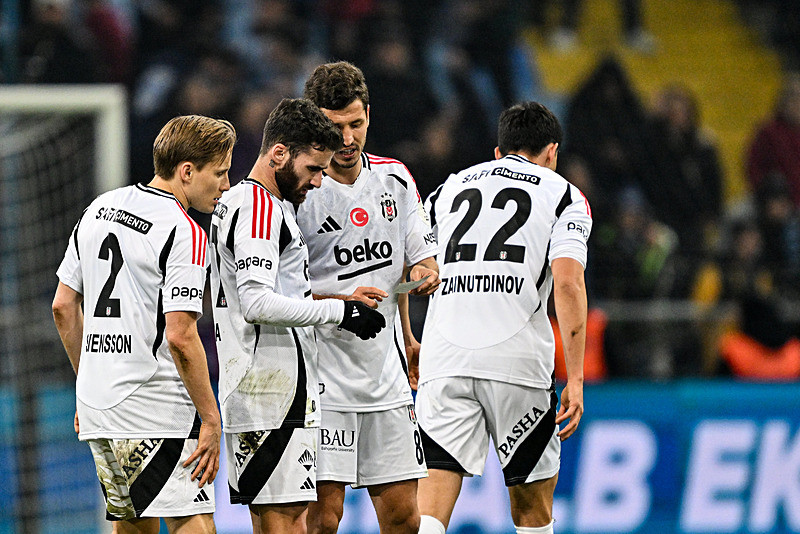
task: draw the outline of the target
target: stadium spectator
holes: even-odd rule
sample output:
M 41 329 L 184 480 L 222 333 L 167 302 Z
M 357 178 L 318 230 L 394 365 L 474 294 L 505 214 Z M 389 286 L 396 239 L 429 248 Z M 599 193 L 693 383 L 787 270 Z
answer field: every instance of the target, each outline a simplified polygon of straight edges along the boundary
M 635 50 L 644 53 L 651 53 L 655 51 L 656 41 L 650 32 L 644 28 L 642 13 L 642 0 L 623 0 L 619 1 L 622 18 L 622 27 L 625 40 L 624 44 Z M 578 43 L 578 25 L 582 0 L 559 0 L 560 15 L 556 29 L 550 35 L 548 41 L 549 45 L 558 51 L 567 52 L 575 48 Z M 547 9 L 552 5 L 552 1 L 536 3 L 536 8 L 532 12 L 532 20 L 536 26 L 543 27 L 546 20 Z
M 114 532 L 158 532 L 162 516 L 171 532 L 183 531 L 207 534 L 214 532 L 213 514 L 215 507 L 213 483 L 219 467 L 221 424 L 216 399 L 211 386 L 205 354 L 196 328 L 209 265 L 206 235 L 184 211 L 192 207 L 207 214 L 214 210 L 219 197 L 229 188 L 228 171 L 236 135 L 231 123 L 200 116 L 180 116 L 169 121 L 157 136 L 153 150 L 155 175 L 148 185 L 126 186 L 101 195 L 91 203 L 76 226 L 58 272 L 59 281 L 52 307 L 56 326 L 77 378 L 75 429 L 91 448 L 106 504 L 106 518 L 116 522 Z
M 60 84 L 65 83 L 90 83 L 103 81 L 103 73 L 99 71 L 99 52 L 85 24 L 77 17 L 72 16 L 72 0 L 33 0 L 32 5 L 32 18 L 29 24 L 20 29 L 18 47 L 20 70 L 20 82 L 27 83 Z
M 723 176 L 716 145 L 710 133 L 700 128 L 700 114 L 695 96 L 688 88 L 676 84 L 662 88 L 655 96 L 655 102 L 649 118 L 650 138 L 657 141 L 662 148 L 653 151 L 657 173 L 654 179 L 643 181 L 642 186 L 657 218 L 676 232 L 679 246 L 676 282 L 680 285 L 671 296 L 686 298 L 690 291 L 689 284 L 693 279 L 700 262 L 711 254 L 714 240 L 724 209 Z
M 382 32 L 372 45 L 372 53 L 363 70 L 365 76 L 370 82 L 370 122 L 371 152 L 378 154 L 390 154 L 394 157 L 402 158 L 419 136 L 420 127 L 430 115 L 437 113 L 437 104 L 420 69 L 415 68 L 412 48 L 402 29 L 390 30 Z
M 262 144 L 263 128 L 270 111 L 280 102 L 280 91 L 268 86 L 267 88 L 249 90 L 243 96 L 237 109 L 234 121 L 236 125 L 239 138 L 233 155 L 230 173 L 231 184 L 234 185 L 246 177 L 252 167 L 252 162 L 256 160 Z
M 783 175 L 790 189 L 792 199 L 795 205 L 800 207 L 800 72 L 791 72 L 786 74 L 773 117 L 758 129 L 748 151 L 747 160 L 747 172 L 751 188 L 755 191 L 760 183 L 771 173 L 777 172 Z
M 591 73 L 588 78 L 576 91 L 567 104 L 565 127 L 565 151 L 579 155 L 588 163 L 594 180 L 596 196 L 602 196 L 601 203 L 614 204 L 619 191 L 628 186 L 643 188 L 643 184 L 656 180 L 656 167 L 652 158 L 652 151 L 659 148 L 648 141 L 646 117 L 642 104 L 623 67 L 616 58 L 610 56 L 604 58 Z
M 594 284 L 594 295 L 599 299 L 644 302 L 671 297 L 676 283 L 676 255 L 678 248 L 677 235 L 672 229 L 654 218 L 643 194 L 636 188 L 630 187 L 620 192 L 612 220 L 595 229 L 591 279 Z M 640 317 L 631 316 L 610 324 L 606 330 L 605 343 L 606 359 L 609 375 L 616 377 L 666 378 L 680 372 L 688 372 L 683 364 L 689 356 L 685 355 L 698 341 L 691 327 L 674 332 L 665 326 L 655 330 Z
M 85 18 L 86 26 L 93 35 L 101 62 L 102 81 L 108 83 L 120 83 L 129 86 L 133 83 L 135 45 L 136 41 L 132 28 L 126 25 L 125 21 L 109 0 L 87 0 L 85 10 Z
M 786 298 L 800 298 L 800 289 L 797 284 L 800 279 L 800 209 L 793 204 L 790 191 L 784 178 L 778 174 L 771 174 L 760 183 L 755 193 L 758 224 L 763 241 L 764 263 L 772 273 L 777 293 Z

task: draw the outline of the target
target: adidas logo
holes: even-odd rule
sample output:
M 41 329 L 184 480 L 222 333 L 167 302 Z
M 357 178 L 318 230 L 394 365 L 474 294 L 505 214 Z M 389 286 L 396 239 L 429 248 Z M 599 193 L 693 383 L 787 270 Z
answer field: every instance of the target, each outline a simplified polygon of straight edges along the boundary
M 336 231 L 338 231 L 342 229 L 340 225 L 330 216 L 327 216 L 320 229 L 318 229 L 317 233 L 320 234 Z
M 359 317 L 360 315 L 358 308 L 354 307 L 353 306 L 351 317 Z
M 307 448 L 302 455 L 298 458 L 298 462 L 308 471 L 313 467 L 315 462 L 313 454 Z
M 210 500 L 204 489 L 201 489 L 200 491 L 193 501 L 193 502 L 197 503 L 202 502 L 207 502 Z
M 306 490 L 310 490 L 315 489 L 315 486 L 313 482 L 310 478 L 306 478 L 305 482 L 301 485 L 300 489 Z

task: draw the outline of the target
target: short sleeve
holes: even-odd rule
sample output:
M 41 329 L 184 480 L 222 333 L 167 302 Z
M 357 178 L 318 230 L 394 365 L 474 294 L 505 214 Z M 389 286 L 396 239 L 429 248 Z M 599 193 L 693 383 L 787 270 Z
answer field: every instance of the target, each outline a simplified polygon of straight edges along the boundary
M 576 260 L 586 267 L 588 241 L 592 226 L 591 210 L 588 201 L 579 189 L 572 184 L 568 184 L 570 201 L 558 216 L 553 228 L 551 237 L 550 260 L 561 257 L 568 257 Z
M 164 268 L 163 307 L 164 313 L 175 311 L 184 311 L 202 314 L 203 302 L 203 295 L 209 262 L 207 237 L 203 229 L 186 215 L 187 221 L 181 221 L 176 228 L 174 240 L 169 250 Z

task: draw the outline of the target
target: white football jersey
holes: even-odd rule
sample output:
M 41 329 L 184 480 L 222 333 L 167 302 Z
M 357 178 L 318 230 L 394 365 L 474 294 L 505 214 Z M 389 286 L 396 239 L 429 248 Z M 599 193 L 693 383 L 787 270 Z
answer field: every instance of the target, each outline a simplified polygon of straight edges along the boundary
M 164 335 L 166 313 L 176 311 L 201 313 L 208 261 L 206 233 L 190 217 L 172 194 L 145 185 L 135 185 L 110 191 L 96 198 L 85 211 L 72 233 L 66 253 L 57 273 L 61 282 L 84 295 L 83 338 L 76 389 L 81 440 L 98 438 L 187 437 L 196 416 L 196 410 L 179 375 Z
M 438 260 L 442 284 L 431 299 L 425 322 L 420 359 L 420 382 L 444 376 L 468 376 L 542 388 L 551 387 L 554 368 L 554 336 L 547 314 L 547 303 L 552 287 L 551 260 L 567 256 L 586 266 L 587 243 L 592 223 L 590 207 L 582 193 L 555 172 L 530 162 L 522 156 L 510 155 L 498 160 L 482 163 L 450 176 L 428 199 L 430 214 L 438 239 Z
M 257 181 L 248 178 L 224 193 L 212 217 L 211 232 L 212 277 L 211 282 L 216 341 L 219 363 L 219 393 L 224 429 L 229 433 L 295 427 L 319 426 L 319 404 L 316 344 L 312 324 L 342 321 L 344 310 L 343 302 L 313 301 L 308 276 L 308 257 L 306 244 L 293 216 L 293 208 L 275 197 Z
M 411 265 L 436 254 L 435 241 L 415 183 L 405 166 L 397 160 L 362 154 L 362 169 L 354 184 L 346 185 L 324 175 L 321 187 L 308 193 L 306 201 L 299 206 L 297 216 L 299 225 L 308 242 L 311 286 L 315 295 L 350 295 L 359 286 L 375 286 L 390 293 L 377 308 L 385 317 L 387 326 L 374 339 L 365 341 L 333 325 L 316 326 L 317 333 L 321 382 L 321 402 L 326 409 L 358 412 L 384 410 L 411 402 L 404 345 L 397 310 L 397 295 L 392 291 L 400 281 L 404 263 Z

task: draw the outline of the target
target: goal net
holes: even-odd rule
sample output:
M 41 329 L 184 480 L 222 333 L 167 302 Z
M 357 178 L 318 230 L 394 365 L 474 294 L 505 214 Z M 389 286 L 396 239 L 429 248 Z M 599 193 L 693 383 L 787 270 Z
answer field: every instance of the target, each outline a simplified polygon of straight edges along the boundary
M 128 154 L 126 94 L 120 86 L 10 86 L 0 86 L 0 362 L 0 476 L 4 486 L 0 494 L 0 532 L 92 532 L 96 530 L 98 489 L 89 453 L 78 442 L 71 425 L 74 409 L 74 376 L 52 321 L 51 304 L 57 280 L 55 275 L 72 229 L 83 210 L 98 193 L 128 183 Z

